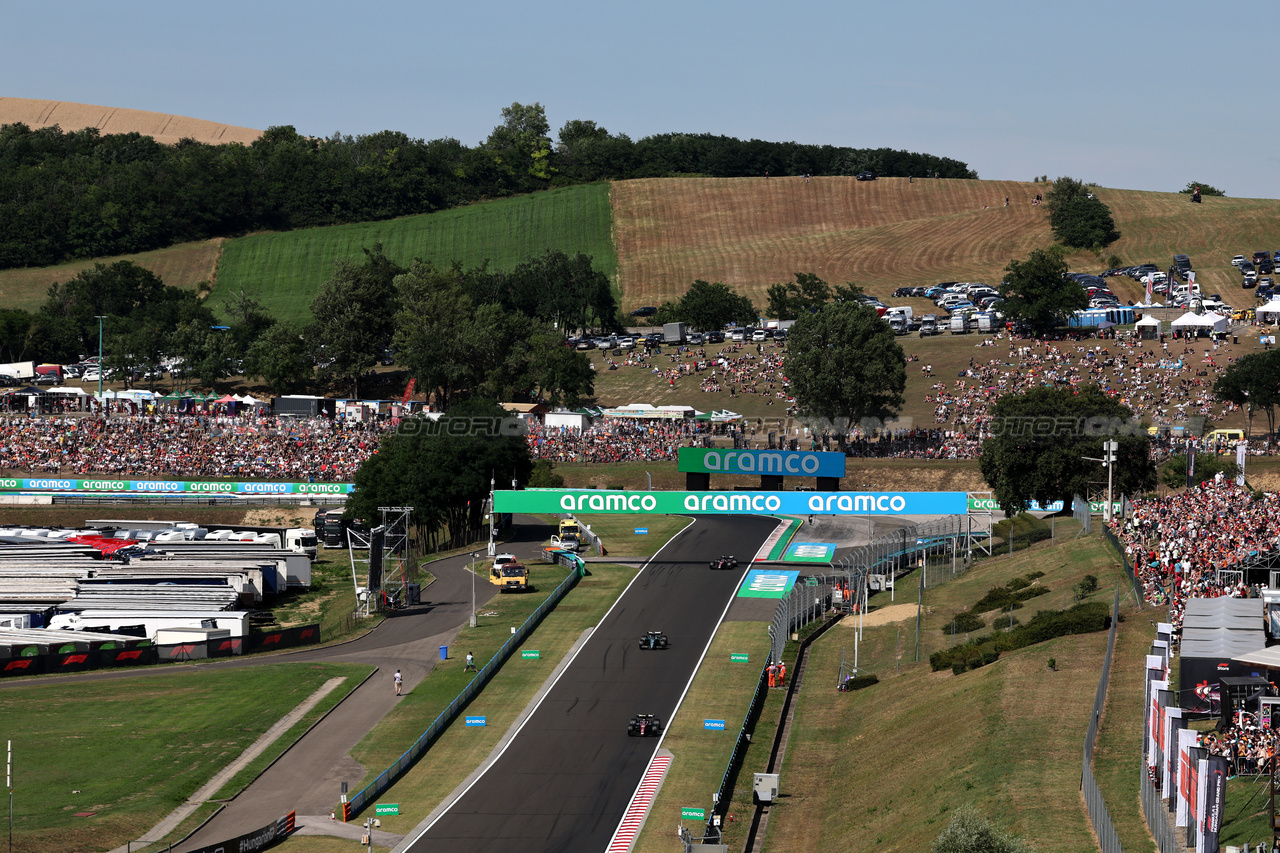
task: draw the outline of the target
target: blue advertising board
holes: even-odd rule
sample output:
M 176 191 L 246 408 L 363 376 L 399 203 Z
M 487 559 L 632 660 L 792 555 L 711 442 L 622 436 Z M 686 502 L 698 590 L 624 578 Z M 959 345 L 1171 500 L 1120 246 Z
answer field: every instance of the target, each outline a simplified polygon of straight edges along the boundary
M 846 469 L 846 455 L 838 452 L 775 450 L 768 449 L 742 450 L 723 448 L 679 448 L 678 453 L 678 471 L 689 473 L 712 473 L 820 477 L 844 477 Z
M 487 724 L 485 716 L 465 716 L 465 725 L 468 727 L 485 727 Z
M 704 719 L 704 729 L 709 730 L 725 730 L 725 720 L 721 719 Z

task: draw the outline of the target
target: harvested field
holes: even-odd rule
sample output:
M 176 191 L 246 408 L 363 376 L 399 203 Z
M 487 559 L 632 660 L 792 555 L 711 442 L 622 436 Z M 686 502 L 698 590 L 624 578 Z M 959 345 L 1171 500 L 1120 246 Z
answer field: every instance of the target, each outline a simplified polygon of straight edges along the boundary
M 109 265 L 121 260 L 131 261 L 155 273 L 168 285 L 194 290 L 200 283 L 214 279 L 222 246 L 226 243 L 225 237 L 185 243 L 154 251 L 89 260 L 79 260 L 49 267 L 0 270 L 0 305 L 34 311 L 43 303 L 52 284 L 67 281 L 98 263 Z
M 98 128 L 103 135 L 137 133 L 155 138 L 157 142 L 172 145 L 186 138 L 209 144 L 237 143 L 250 145 L 262 135 L 262 131 L 200 119 L 133 109 L 125 109 L 60 101 L 4 97 L 0 97 L 0 125 L 21 122 L 34 129 L 58 125 L 64 131 L 75 131 L 90 127 Z

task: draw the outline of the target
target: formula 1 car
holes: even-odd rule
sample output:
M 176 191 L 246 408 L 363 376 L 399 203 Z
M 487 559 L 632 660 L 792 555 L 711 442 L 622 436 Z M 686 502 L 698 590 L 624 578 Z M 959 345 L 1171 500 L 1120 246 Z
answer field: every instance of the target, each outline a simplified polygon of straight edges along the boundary
M 710 569 L 733 569 L 738 567 L 738 561 L 735 556 L 729 555 L 727 556 L 722 556 L 716 560 L 710 562 Z
M 655 737 L 660 735 L 662 731 L 662 723 L 660 719 L 651 714 L 639 714 L 630 719 L 628 726 L 628 736 L 635 737 Z
M 639 639 L 639 648 L 643 650 L 650 649 L 666 649 L 669 644 L 667 636 L 659 631 L 650 631 Z

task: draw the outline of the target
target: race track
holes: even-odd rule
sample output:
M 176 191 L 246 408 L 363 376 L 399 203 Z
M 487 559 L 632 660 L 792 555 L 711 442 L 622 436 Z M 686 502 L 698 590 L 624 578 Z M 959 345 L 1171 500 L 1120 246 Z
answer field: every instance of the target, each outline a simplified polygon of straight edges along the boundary
M 627 737 L 627 721 L 635 713 L 653 713 L 668 722 L 753 554 L 777 522 L 759 517 L 703 516 L 673 540 L 639 576 L 600 625 L 501 757 L 452 807 L 402 849 L 423 853 L 443 851 L 604 851 L 655 749 L 656 739 Z M 652 628 L 667 633 L 672 646 L 664 651 L 639 651 L 638 636 Z M 744 564 L 733 572 L 709 570 L 708 561 L 722 554 L 736 554 Z M 483 713 L 483 695 L 472 706 L 473 713 Z

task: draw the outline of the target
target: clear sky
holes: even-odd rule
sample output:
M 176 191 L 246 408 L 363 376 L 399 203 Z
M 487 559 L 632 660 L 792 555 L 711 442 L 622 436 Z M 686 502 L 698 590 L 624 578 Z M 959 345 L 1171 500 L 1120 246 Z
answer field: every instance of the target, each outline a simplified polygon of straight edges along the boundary
M 1082 0 L 1072 3 L 930 0 L 757 2 L 753 0 L 658 0 L 623 4 L 580 0 L 344 3 L 331 2 L 85 2 L 8 0 L 0 33 L 0 95 L 70 101 L 171 113 L 261 129 L 289 123 L 306 135 L 361 134 L 392 128 L 420 138 L 454 137 L 472 146 L 486 137 L 511 102 L 544 104 L 554 134 L 567 119 L 587 119 L 636 139 L 663 132 L 703 132 L 777 141 L 904 149 L 958 158 L 989 180 L 1068 175 L 1110 187 L 1176 191 L 1195 179 L 1238 197 L 1280 197 L 1280 161 L 1269 38 L 1276 7 L 1264 2 Z

